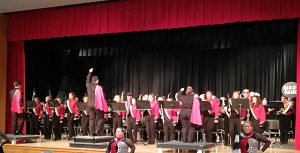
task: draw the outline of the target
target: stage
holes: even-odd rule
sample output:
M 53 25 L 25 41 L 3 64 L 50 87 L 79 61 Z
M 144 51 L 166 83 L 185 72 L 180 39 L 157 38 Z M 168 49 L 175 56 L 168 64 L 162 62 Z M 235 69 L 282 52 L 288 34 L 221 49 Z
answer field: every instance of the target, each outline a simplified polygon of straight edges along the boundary
M 48 140 L 48 141 L 43 140 L 40 142 L 35 143 L 15 144 L 17 145 L 8 144 L 4 145 L 4 149 L 5 153 L 41 153 L 46 151 L 50 151 L 53 153 L 105 153 L 105 149 L 95 149 L 77 148 L 73 148 L 69 147 L 69 142 L 65 140 L 55 141 Z M 264 152 L 267 153 L 289 153 L 293 152 L 296 153 L 300 153 L 300 151 L 295 151 L 293 150 L 294 146 L 293 144 L 286 144 L 279 148 L 269 148 Z M 144 146 L 143 144 L 139 143 L 136 144 L 136 149 L 135 153 L 154 153 L 158 152 L 157 144 L 153 145 Z M 202 153 L 229 153 L 231 152 L 231 148 L 226 146 L 221 145 L 217 145 L 217 146 L 209 149 L 205 149 Z M 165 149 L 164 148 L 163 153 L 196 153 L 197 151 L 180 150 L 174 149 Z

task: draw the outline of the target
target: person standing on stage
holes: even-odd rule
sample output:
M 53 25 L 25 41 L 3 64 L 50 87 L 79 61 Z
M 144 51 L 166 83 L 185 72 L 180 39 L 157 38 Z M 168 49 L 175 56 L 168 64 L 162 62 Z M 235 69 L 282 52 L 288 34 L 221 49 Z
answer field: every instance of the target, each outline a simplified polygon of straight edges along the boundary
M 41 103 L 40 102 L 40 98 L 35 96 L 34 101 L 36 104 L 36 108 L 33 108 L 32 111 L 33 111 L 32 116 L 30 123 L 31 130 L 31 134 L 34 134 L 39 135 L 40 126 L 42 118 L 43 111 L 43 107 Z
M 3 146 L 4 144 L 8 143 L 10 139 L 8 137 L 5 133 L 2 132 L 2 130 L 0 130 L 0 140 L 2 140 L 3 137 L 5 140 L 5 141 L 0 141 L 1 145 L 0 146 L 0 153 L 4 153 Z
M 63 121 L 65 114 L 65 107 L 62 103 L 62 99 L 58 97 L 58 98 L 54 99 L 57 100 L 59 103 L 59 107 L 54 109 L 53 120 L 53 126 L 54 126 L 53 130 L 55 137 L 54 141 L 61 140 L 62 126 Z
M 144 115 L 146 124 L 146 131 L 148 139 L 148 144 L 154 144 L 155 142 L 156 132 L 156 124 L 158 120 L 159 114 L 159 105 L 157 101 L 155 101 L 155 97 L 154 94 L 150 94 L 148 98 L 149 98 L 150 106 L 151 106 L 151 110 L 148 110 L 144 111 Z
M 162 108 L 160 113 L 162 117 L 163 121 L 164 140 L 165 141 L 171 141 L 175 140 L 175 127 L 178 120 L 178 118 L 177 114 L 178 110 L 176 109 L 168 109 Z M 168 98 L 167 101 L 171 101 L 173 99 Z
M 23 100 L 23 96 L 21 90 L 21 83 L 20 81 L 16 81 L 12 84 L 14 85 L 14 89 L 10 91 L 11 103 L 11 108 L 13 119 L 13 129 L 14 135 L 17 135 L 22 134 L 23 127 L 25 119 L 24 108 Z M 20 119 L 20 122 L 18 126 L 18 123 L 18 119 Z
M 47 96 L 45 99 L 45 105 L 44 103 L 45 107 L 44 106 L 45 110 L 46 113 L 44 117 L 43 129 L 44 133 L 44 139 L 51 139 L 52 127 L 53 112 L 53 108 L 50 108 L 48 102 L 48 101 L 53 99 L 52 98 L 51 96 Z
M 126 104 L 126 110 L 127 110 L 126 114 L 127 120 L 127 127 L 128 135 L 129 139 L 133 141 L 133 143 L 136 143 L 137 141 L 137 135 L 138 127 L 141 117 L 141 111 L 137 109 L 136 105 L 136 101 L 135 99 L 131 97 L 130 99 L 131 103 L 127 102 L 125 102 Z M 127 94 L 127 96 L 132 96 L 131 94 Z M 127 99 L 128 101 L 128 98 Z
M 284 107 L 280 109 L 277 113 L 278 117 L 277 117 L 280 122 L 280 142 L 283 144 L 287 144 L 289 138 L 289 134 L 291 121 L 291 117 L 290 117 L 293 112 L 293 107 L 291 102 L 289 102 L 287 97 L 283 95 L 281 96 L 281 100 L 282 102 Z
M 202 120 L 200 110 L 200 106 L 198 98 L 196 98 L 194 97 L 193 88 L 190 86 L 189 85 L 186 89 L 185 95 L 183 95 L 184 88 L 181 88 L 177 95 L 178 100 L 182 102 L 181 106 L 181 110 L 180 115 L 179 117 L 182 125 L 182 141 L 185 142 L 190 142 L 190 143 L 194 141 L 194 137 L 195 129 L 196 125 L 202 125 Z
M 106 153 L 128 153 L 128 148 L 132 149 L 131 150 L 130 153 L 134 153 L 135 151 L 135 146 L 133 142 L 131 140 L 124 137 L 124 130 L 122 128 L 118 128 L 116 129 L 115 138 L 110 141 L 108 146 L 106 150 Z
M 260 98 L 260 97 L 255 95 L 255 96 L 252 97 L 252 105 L 250 105 L 251 114 L 250 117 L 250 121 L 253 123 L 254 129 L 257 133 L 262 134 L 262 132 L 263 132 L 261 128 L 266 120 L 266 114 L 265 109 Z
M 213 133 L 214 125 L 218 123 L 219 111 L 220 110 L 219 103 L 216 99 L 212 98 L 213 93 L 211 92 L 213 91 L 207 91 L 206 94 L 206 102 L 209 102 L 211 106 L 212 110 L 208 110 L 203 112 L 203 124 L 204 132 L 206 137 L 206 141 L 208 142 L 212 142 L 213 136 L 212 131 Z
M 224 130 L 224 134 L 225 134 L 224 136 L 225 146 L 228 146 L 229 144 L 229 119 L 230 115 L 228 111 L 229 106 L 228 108 L 229 103 L 227 99 L 227 103 L 224 101 L 226 100 L 225 97 L 221 97 L 220 99 L 221 101 L 221 105 L 220 112 L 224 120 L 224 124 L 223 122 L 224 128 L 223 126 Z
M 126 112 L 122 112 L 116 111 L 118 112 L 114 112 L 113 115 L 113 133 L 115 133 L 116 128 L 119 127 L 123 127 L 123 120 L 125 123 L 125 116 Z M 118 103 L 122 103 L 122 97 L 121 99 L 120 95 L 115 95 L 114 97 L 114 101 L 116 101 Z
M 89 119 L 89 113 L 87 109 L 85 107 L 86 111 L 85 109 L 82 113 L 81 120 L 82 131 L 82 135 L 84 136 L 88 135 L 88 131 Z M 86 92 L 83 98 L 83 101 L 84 103 L 88 103 L 88 97 Z
M 234 143 L 235 135 L 240 133 L 241 131 L 241 121 L 245 118 L 246 114 L 246 110 L 243 109 L 241 110 L 232 109 L 232 99 L 239 99 L 240 98 L 239 91 L 234 91 L 231 99 L 229 99 L 229 106 L 228 110 L 229 114 L 229 126 L 230 142 L 232 146 Z
M 96 135 L 100 136 L 104 135 L 104 122 L 105 112 L 108 112 L 108 109 L 106 101 L 104 95 L 102 87 L 99 84 L 98 86 L 99 80 L 97 76 L 94 76 L 92 77 L 93 68 L 92 67 L 89 71 L 86 81 L 87 92 L 88 94 L 88 99 L 89 123 L 89 127 L 90 133 L 92 136 L 96 136 Z
M 71 138 L 75 135 L 74 130 L 74 121 L 78 120 L 79 118 L 78 113 L 79 115 L 78 110 L 77 104 L 78 102 L 78 98 L 76 97 L 74 92 L 70 92 L 69 95 L 69 99 L 68 99 L 66 104 L 67 106 L 66 113 L 67 111 L 67 124 L 69 133 L 69 137 L 68 140 L 73 139 Z

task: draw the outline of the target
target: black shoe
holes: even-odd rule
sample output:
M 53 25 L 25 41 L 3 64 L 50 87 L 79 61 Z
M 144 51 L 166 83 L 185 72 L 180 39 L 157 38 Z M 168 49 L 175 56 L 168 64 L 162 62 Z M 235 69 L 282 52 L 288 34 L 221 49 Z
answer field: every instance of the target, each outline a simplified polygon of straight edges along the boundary
M 19 135 L 19 133 L 14 133 L 14 135 Z

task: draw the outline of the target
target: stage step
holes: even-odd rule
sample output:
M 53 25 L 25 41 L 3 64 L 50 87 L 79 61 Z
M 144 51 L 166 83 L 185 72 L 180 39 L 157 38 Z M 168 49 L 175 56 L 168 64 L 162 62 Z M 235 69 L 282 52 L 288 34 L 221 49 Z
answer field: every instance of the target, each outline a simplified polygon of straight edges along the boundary
M 78 142 L 91 143 L 98 143 L 109 142 L 115 137 L 111 136 L 75 136 L 77 137 L 72 137 L 74 138 L 74 142 Z
M 109 142 L 98 143 L 94 143 L 80 142 L 69 142 L 69 146 L 71 147 L 82 148 L 97 149 L 106 149 L 109 143 Z

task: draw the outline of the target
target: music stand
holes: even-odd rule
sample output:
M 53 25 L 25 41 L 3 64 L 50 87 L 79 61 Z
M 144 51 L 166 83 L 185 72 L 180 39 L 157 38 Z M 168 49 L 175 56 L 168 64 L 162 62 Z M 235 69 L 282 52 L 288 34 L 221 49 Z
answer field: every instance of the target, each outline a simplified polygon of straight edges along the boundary
M 143 119 L 144 110 L 151 110 L 150 102 L 145 100 L 140 100 L 142 101 L 137 101 L 136 104 L 136 106 L 138 110 L 142 110 L 142 117 Z M 144 143 L 143 138 L 143 131 L 142 131 L 144 124 L 143 126 L 143 122 L 141 122 L 142 126 L 141 133 L 141 140 L 142 144 L 147 146 L 148 145 Z
M 47 102 L 50 108 L 59 108 L 60 106 L 59 102 L 57 101 L 59 100 L 48 100 Z
M 284 108 L 284 106 L 282 102 L 283 101 L 269 101 L 269 104 L 268 104 L 270 108 L 275 108 L 275 110 L 277 110 L 283 108 Z
M 32 118 L 32 115 L 31 114 L 33 113 L 28 110 L 33 109 L 37 107 L 36 102 L 31 100 L 26 100 L 25 104 L 26 102 L 27 112 L 27 116 L 30 122 L 31 122 L 33 121 L 29 118 Z M 32 124 L 30 124 L 30 134 L 33 134 L 31 133 L 32 129 L 32 125 L 31 127 Z
M 232 109 L 240 109 L 238 110 L 245 109 L 250 109 L 249 99 L 232 99 Z
M 270 108 L 274 109 L 272 108 L 274 108 L 275 115 L 275 119 L 278 117 L 276 116 L 281 116 L 276 113 L 276 111 L 278 111 L 282 108 L 284 108 L 284 106 L 282 102 L 283 101 L 269 101 L 269 104 Z
M 114 112 L 119 112 L 117 111 L 122 112 L 126 112 L 126 110 L 125 103 L 111 103 L 113 113 Z
M 37 106 L 35 101 L 30 100 L 26 100 L 26 104 L 27 110 L 30 109 L 36 108 Z
M 83 102 L 78 102 L 77 105 L 79 113 L 81 111 L 82 112 L 86 110 L 85 108 L 87 107 L 87 103 Z
M 201 111 L 205 111 L 212 110 L 212 108 L 210 102 L 204 101 L 200 101 L 200 107 Z
M 180 109 L 180 105 L 179 101 L 173 101 L 175 100 L 171 101 L 163 101 L 162 107 L 166 109 Z

